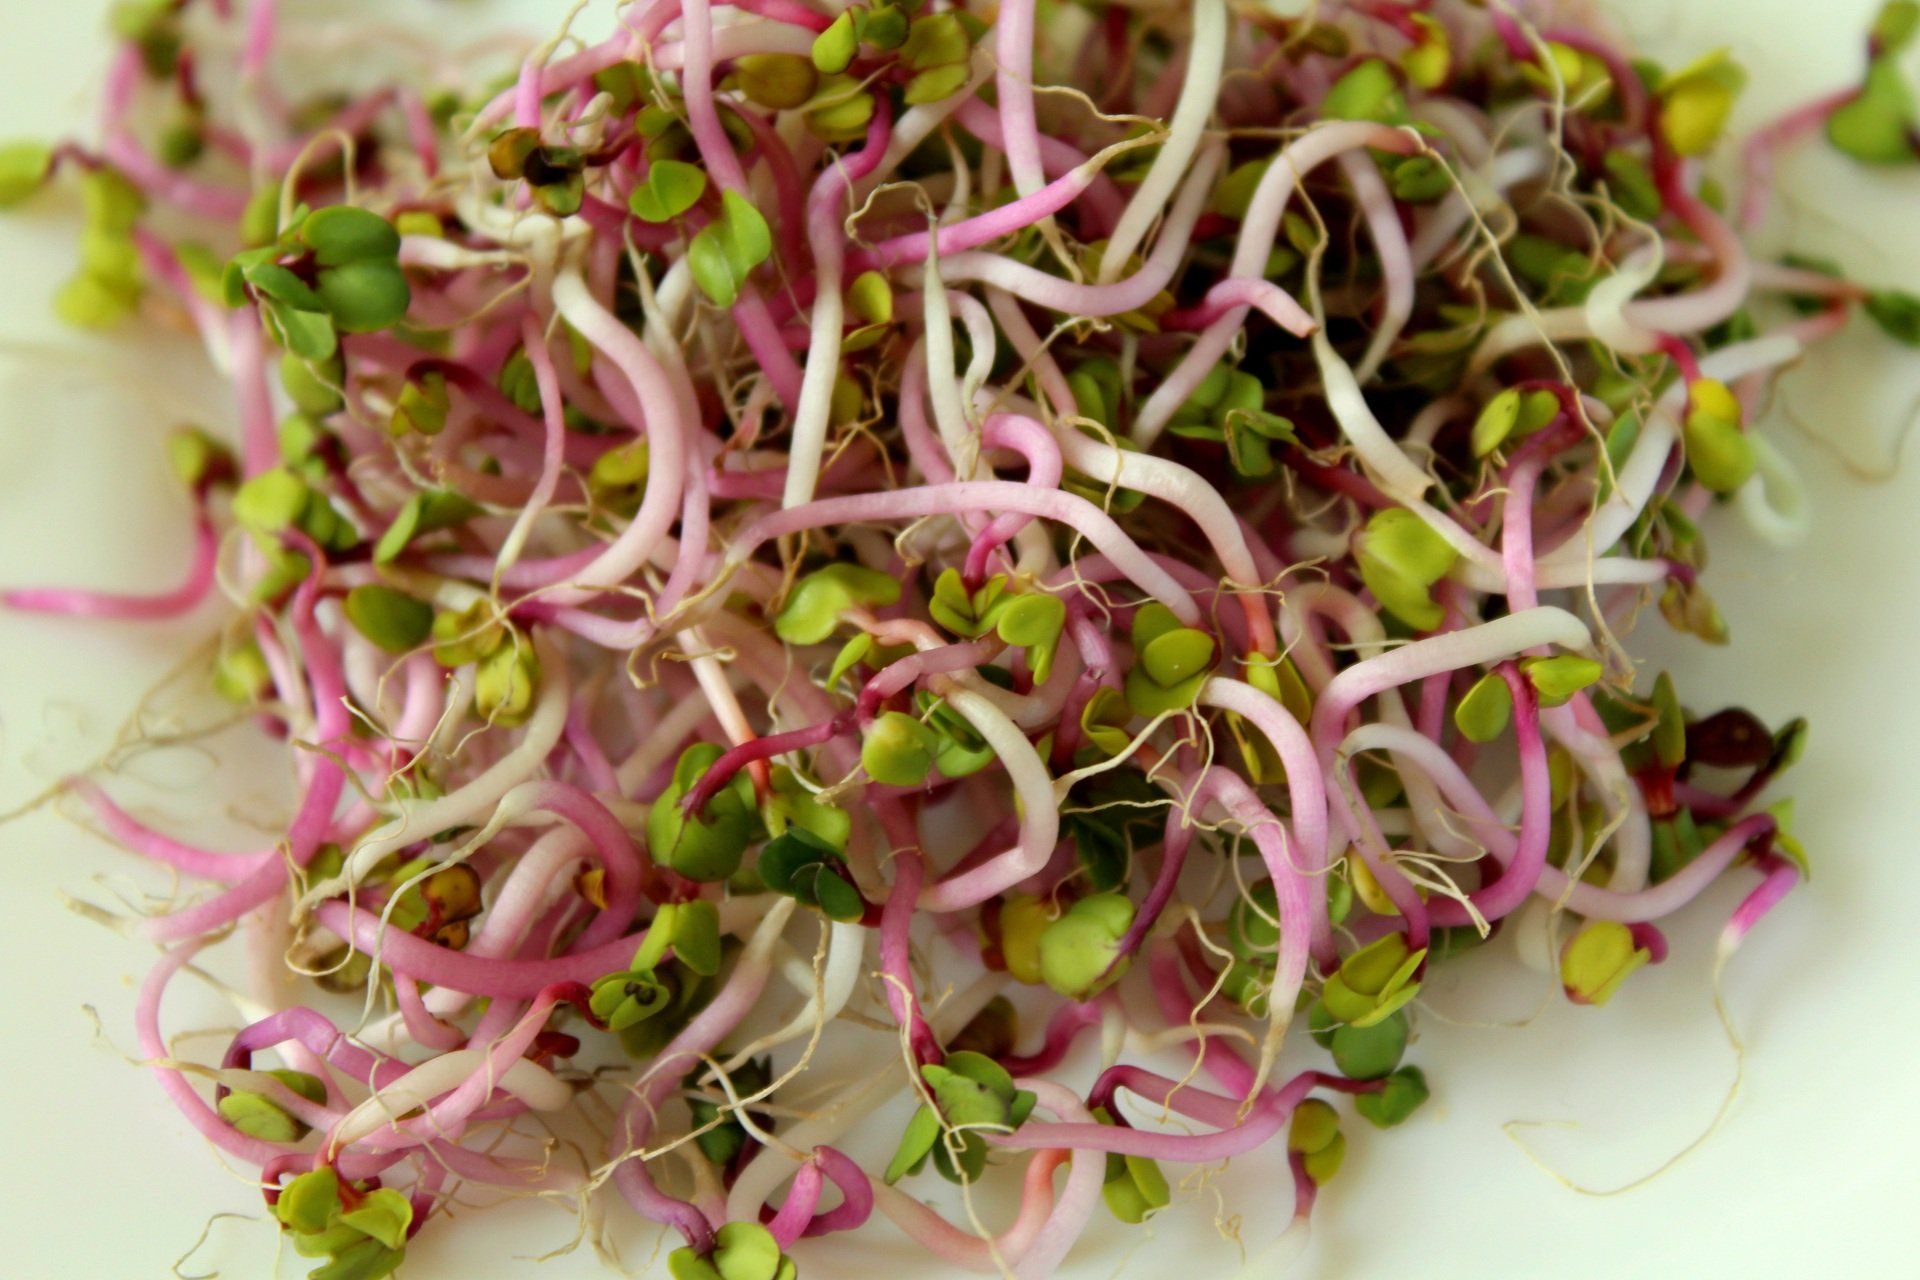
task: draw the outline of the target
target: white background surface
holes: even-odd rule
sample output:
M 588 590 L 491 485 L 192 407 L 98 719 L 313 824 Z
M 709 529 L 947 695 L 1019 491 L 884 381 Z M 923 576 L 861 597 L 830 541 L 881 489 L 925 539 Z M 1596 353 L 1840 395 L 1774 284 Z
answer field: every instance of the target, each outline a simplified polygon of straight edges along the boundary
M 1758 546 L 1729 518 L 1715 522 L 1709 583 L 1734 627 L 1734 647 L 1716 652 L 1673 641 L 1656 620 L 1638 641 L 1672 664 L 1696 707 L 1742 701 L 1773 723 L 1799 711 L 1813 718 L 1813 746 L 1792 781 L 1817 875 L 1753 936 L 1727 976 L 1728 1003 L 1750 1047 L 1742 1096 L 1715 1137 L 1651 1186 L 1612 1199 L 1578 1196 L 1540 1172 L 1501 1130 L 1510 1119 L 1572 1122 L 1530 1135 L 1543 1157 L 1575 1180 L 1611 1187 L 1656 1167 L 1710 1119 L 1735 1071 L 1706 989 L 1710 941 L 1738 893 L 1725 886 L 1678 924 L 1672 962 L 1635 978 L 1609 1008 L 1583 1011 L 1555 1001 L 1522 1029 L 1447 1024 L 1524 1018 L 1538 991 L 1491 960 L 1435 981 L 1411 1059 L 1425 1065 L 1437 1097 L 1413 1123 L 1390 1135 L 1351 1125 L 1348 1166 L 1321 1199 L 1312 1251 L 1295 1274 L 1331 1277 L 1893 1277 L 1918 1273 L 1920 1096 L 1908 1078 L 1920 1043 L 1910 967 L 1920 828 L 1920 694 L 1909 673 L 1920 608 L 1912 556 L 1920 477 L 1871 480 L 1920 392 L 1920 360 L 1859 324 L 1845 353 L 1822 353 L 1789 378 L 1771 433 L 1808 475 L 1818 515 L 1810 542 L 1786 555 Z M 61 891 L 104 901 L 115 887 L 165 887 L 71 823 L 43 812 L 0 828 L 0 1274 L 18 1278 L 163 1276 L 214 1212 L 255 1214 L 256 1222 L 222 1221 L 187 1270 L 264 1277 L 273 1241 L 249 1189 L 220 1168 L 143 1074 L 129 1065 L 133 987 L 153 953 L 63 910 Z M 187 343 L 128 334 L 86 340 L 58 332 L 47 302 L 72 260 L 73 204 L 49 199 L 0 229 L 0 579 L 128 588 L 173 581 L 188 547 L 186 506 L 166 481 L 160 438 L 183 417 L 227 424 L 227 401 Z M 204 634 L 206 621 L 145 627 L 0 617 L 0 812 L 101 752 L 132 703 Z M 1753 72 L 1745 122 L 1853 78 L 1870 0 L 1728 0 L 1669 6 L 1637 0 L 1613 6 L 1639 38 L 1669 52 L 1729 42 Z M 1815 149 L 1783 166 L 1786 208 L 1769 233 L 1838 257 L 1863 279 L 1920 287 L 1920 177 L 1866 175 Z M 0 135 L 53 134 L 91 119 L 101 63 L 100 0 L 6 1 L 0 40 Z M 604 1275 L 585 1253 L 541 1265 L 519 1260 L 565 1244 L 573 1226 L 553 1209 L 526 1208 L 425 1233 L 411 1251 L 410 1278 Z M 1070 1276 L 1227 1275 L 1236 1255 L 1217 1235 L 1212 1188 L 1155 1221 L 1148 1235 L 1097 1232 L 1074 1256 Z M 1272 1157 L 1244 1160 L 1214 1185 L 1257 1245 L 1283 1224 L 1291 1194 Z M 876 1275 L 931 1275 L 887 1224 L 875 1222 Z M 167 1025 L 222 1014 L 183 986 Z M 819 1254 L 801 1254 L 814 1277 L 863 1274 Z M 220 782 L 205 777 L 173 809 L 185 818 Z M 100 1010 L 106 1039 L 96 1039 L 83 1003 Z

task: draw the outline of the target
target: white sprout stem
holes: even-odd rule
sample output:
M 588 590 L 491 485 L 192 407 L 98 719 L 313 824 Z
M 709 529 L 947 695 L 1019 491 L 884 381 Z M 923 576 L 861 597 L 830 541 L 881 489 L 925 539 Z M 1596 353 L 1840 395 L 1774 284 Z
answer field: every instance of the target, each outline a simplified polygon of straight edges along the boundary
M 544 629 L 533 634 L 532 641 L 541 670 L 534 705 L 515 746 L 475 779 L 458 789 L 428 801 L 402 801 L 395 818 L 369 835 L 349 854 L 340 875 L 312 886 L 298 904 L 303 911 L 358 884 L 382 859 L 411 843 L 448 828 L 467 825 L 492 808 L 515 787 L 535 774 L 562 735 L 570 701 L 566 659 Z
M 1325 760 L 1343 735 L 1346 716 L 1369 697 L 1429 676 L 1495 662 L 1535 648 L 1554 646 L 1589 652 L 1593 645 L 1588 627 L 1572 614 L 1554 606 L 1540 606 L 1478 625 L 1417 640 L 1377 657 L 1365 659 L 1341 671 L 1329 682 L 1314 708 L 1312 735 Z
M 696 428 L 682 418 L 685 398 L 651 350 L 633 331 L 595 300 L 576 270 L 563 270 L 554 281 L 554 302 L 561 315 L 585 340 L 605 355 L 630 385 L 635 399 L 647 415 L 648 477 L 639 510 L 621 535 L 573 578 L 578 593 L 567 593 L 566 604 L 592 598 L 588 589 L 618 587 L 649 561 L 655 546 L 679 516 L 687 448 Z
M 803 964 L 803 981 L 808 1000 L 786 1024 L 735 1051 L 721 1066 L 730 1073 L 750 1058 L 812 1034 L 815 1028 L 832 1021 L 843 1011 L 857 988 L 864 970 L 865 946 L 869 930 L 857 923 L 828 921 L 827 956 L 816 984 L 811 966 Z
M 1542 571 L 1557 570 L 1613 546 L 1628 531 L 1651 500 L 1679 432 L 1673 415 L 1688 393 L 1683 383 L 1677 383 L 1666 391 L 1646 420 L 1634 448 L 1618 470 L 1615 491 L 1596 510 L 1586 534 L 1539 558 Z M 1802 353 L 1802 344 L 1788 335 L 1771 335 L 1726 347 L 1701 359 L 1702 375 L 1726 381 L 1790 362 Z
M 1310 170 L 1347 151 L 1370 145 L 1406 154 L 1420 145 L 1403 131 L 1371 123 L 1339 121 L 1318 124 L 1285 146 L 1268 167 L 1249 202 L 1230 271 L 1232 278 L 1263 279 L 1266 264 L 1276 241 L 1287 204 Z M 1172 372 L 1138 409 L 1131 429 L 1133 440 L 1144 449 L 1150 447 L 1192 390 L 1221 357 L 1245 324 L 1249 306 L 1236 306 L 1207 327 Z M 1156 255 L 1173 232 L 1170 225 L 1155 246 Z
M 1170 121 L 1166 138 L 1115 227 L 1103 252 L 1096 281 L 1107 285 L 1118 279 L 1129 259 L 1142 243 L 1197 155 L 1204 130 L 1218 97 L 1223 73 L 1229 24 L 1226 0 L 1194 0 L 1191 37 L 1184 81 Z
M 1736 502 L 1748 525 L 1757 535 L 1776 546 L 1792 546 L 1804 540 L 1811 527 L 1811 509 L 1802 480 L 1797 470 L 1779 449 L 1766 437 L 1755 434 L 1749 436 L 1755 453 L 1756 473 L 1737 493 Z
M 330 1146 L 338 1150 L 385 1128 L 404 1115 L 459 1087 L 487 1064 L 487 1050 L 471 1047 L 451 1051 L 426 1061 L 372 1095 L 347 1113 L 329 1135 Z M 573 1103 L 574 1087 L 528 1059 L 520 1058 L 510 1064 L 497 1080 L 497 1087 L 538 1111 L 560 1111 Z
M 1013 787 L 1021 818 L 1015 845 L 975 868 L 928 885 L 920 895 L 918 908 L 932 912 L 946 912 L 972 906 L 996 896 L 1038 873 L 1051 857 L 1059 837 L 1059 815 L 1052 776 L 1025 733 L 985 697 L 946 681 L 936 681 L 949 705 L 964 718 L 999 757 Z
M 923 340 L 926 357 L 928 393 L 935 425 L 958 480 L 973 480 L 979 469 L 979 444 L 971 431 L 960 396 L 949 297 L 940 277 L 940 265 L 937 253 L 930 253 L 923 274 Z
M 1357 199 L 1379 258 L 1385 292 L 1380 321 L 1354 374 L 1360 383 L 1370 382 L 1411 317 L 1414 303 L 1415 271 L 1411 250 L 1400 220 L 1399 211 L 1373 159 L 1352 151 L 1339 157 L 1339 163 Z
M 1241 524 L 1219 490 L 1189 468 L 1173 460 L 1114 447 L 1085 434 L 1069 424 L 1055 422 L 1053 430 L 1066 463 L 1097 481 L 1137 491 L 1166 503 L 1191 518 L 1205 536 L 1232 584 L 1252 588 L 1262 582 Z

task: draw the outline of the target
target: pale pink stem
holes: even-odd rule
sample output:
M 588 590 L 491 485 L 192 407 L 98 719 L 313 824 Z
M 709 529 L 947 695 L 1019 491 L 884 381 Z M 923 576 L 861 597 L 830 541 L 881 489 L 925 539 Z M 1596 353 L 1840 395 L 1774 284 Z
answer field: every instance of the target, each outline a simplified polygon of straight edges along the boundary
M 1085 194 L 1084 208 L 1078 212 L 1085 220 L 1085 231 L 1089 239 L 1100 237 L 1116 225 L 1124 211 L 1125 203 L 1113 179 L 1102 172 L 1094 176 Z M 976 97 L 965 101 L 954 114 L 954 120 L 986 145 L 1005 151 L 1006 145 L 1000 114 Z M 1038 139 L 1044 172 L 1059 176 L 1086 162 L 1089 155 L 1064 139 L 1043 135 Z
M 881 913 L 880 930 L 881 969 L 886 978 L 881 984 L 888 1007 L 897 1025 L 907 1027 L 909 1047 L 918 1063 L 939 1062 L 944 1057 L 939 1043 L 923 1014 L 913 981 L 909 953 L 909 931 L 924 879 L 924 863 L 916 847 L 905 847 L 894 860 L 895 878 Z
M 0 592 L 0 605 L 19 611 L 79 617 L 140 621 L 168 620 L 188 613 L 207 597 L 213 583 L 219 541 L 211 521 L 202 510 L 196 517 L 195 552 L 185 578 L 178 587 L 158 594 L 121 593 L 67 588 L 22 588 Z
M 249 478 L 281 465 L 271 397 L 266 378 L 266 358 L 260 319 L 251 307 L 234 312 L 230 318 L 230 339 L 241 432 L 242 460 L 245 473 Z
M 164 952 L 142 983 L 134 1016 L 139 1047 L 156 1079 L 189 1123 L 210 1141 L 224 1151 L 255 1165 L 264 1165 L 285 1153 L 276 1145 L 243 1135 L 226 1123 L 197 1092 L 178 1069 L 158 1064 L 174 1058 L 159 1028 L 159 1009 L 168 981 L 206 945 L 206 939 L 196 939 Z
M 644 933 L 619 938 L 594 948 L 547 959 L 510 959 L 478 957 L 443 947 L 381 922 L 378 914 L 336 898 L 320 903 L 314 911 L 321 924 L 347 941 L 357 951 L 376 958 L 396 973 L 468 994 L 499 998 L 529 999 L 554 982 L 589 983 L 609 973 L 625 971 Z
M 1782 153 L 1822 127 L 1834 113 L 1856 99 L 1861 91 L 1856 86 L 1824 95 L 1791 110 L 1749 136 L 1743 146 L 1742 153 L 1745 182 L 1742 190 L 1738 219 L 1740 230 L 1749 233 L 1759 229 L 1771 200 L 1775 167 Z
M 848 259 L 848 271 L 855 272 L 925 262 L 929 256 L 944 258 L 1017 232 L 1066 208 L 1090 187 L 1096 170 L 1087 163 L 1015 200 L 991 210 L 932 230 L 911 232 L 882 241 L 865 250 L 855 252 Z
M 1251 307 L 1260 311 L 1289 332 L 1305 338 L 1318 330 L 1319 325 L 1286 290 L 1264 279 L 1228 278 L 1210 288 L 1203 301 L 1194 307 L 1170 311 L 1160 318 L 1161 328 L 1171 331 L 1196 330 L 1207 328 L 1236 307 Z
M 69 783 L 69 791 L 86 801 L 109 836 L 119 844 L 140 855 L 164 862 L 189 875 L 229 883 L 238 881 L 279 855 L 273 850 L 223 854 L 184 844 L 160 834 L 124 811 L 91 781 L 76 778 Z
M 1061 450 L 1051 431 L 1034 419 L 1017 414 L 1001 413 L 989 416 L 982 427 L 981 442 L 987 448 L 1003 447 L 1012 449 L 1023 457 L 1029 470 L 1024 483 L 1044 490 L 1058 487 L 1063 469 Z M 1030 515 L 1007 513 L 997 517 L 970 545 L 962 573 L 968 582 L 976 584 L 984 580 L 988 561 L 994 551 L 1011 539 L 1032 519 Z
M 999 7 L 995 23 L 995 84 L 1009 172 L 1017 192 L 1024 198 L 1036 193 L 1044 181 L 1033 89 L 1033 57 L 1035 34 L 1035 0 L 1008 0 Z

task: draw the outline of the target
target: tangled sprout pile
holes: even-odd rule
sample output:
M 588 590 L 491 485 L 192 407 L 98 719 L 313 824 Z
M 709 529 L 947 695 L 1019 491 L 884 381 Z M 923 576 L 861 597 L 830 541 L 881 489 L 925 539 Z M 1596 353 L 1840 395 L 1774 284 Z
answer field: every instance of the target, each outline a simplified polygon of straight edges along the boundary
M 140 319 L 190 327 L 234 385 L 236 438 L 184 430 L 170 444 L 200 521 L 185 583 L 160 595 L 13 590 L 12 608 L 143 620 L 222 603 L 211 689 L 248 709 L 295 779 L 293 813 L 269 848 L 214 852 L 144 824 L 99 777 L 66 786 L 92 822 L 205 890 L 133 927 L 163 948 L 138 1002 L 138 1039 L 161 1088 L 211 1144 L 252 1168 L 291 1245 L 327 1280 L 386 1276 L 457 1195 L 543 1195 L 596 1216 L 616 1200 L 669 1229 L 678 1280 L 792 1277 L 810 1236 L 865 1228 L 875 1211 L 942 1260 L 1025 1277 L 1051 1275 L 1082 1238 L 1151 1216 L 1188 1172 L 1276 1142 L 1290 1153 L 1293 1237 L 1346 1148 L 1409 1120 L 1431 1085 L 1403 1056 L 1430 970 L 1533 912 L 1555 916 L 1566 997 L 1599 1005 L 1667 951 L 1660 927 L 1725 875 L 1753 886 L 1722 934 L 1723 956 L 1806 871 L 1785 807 L 1760 797 L 1800 751 L 1805 727 L 1689 705 L 1622 647 L 1636 624 L 1728 639 L 1702 580 L 1701 516 L 1724 504 L 1779 538 L 1801 518 L 1793 474 L 1749 422 L 1777 373 L 1862 307 L 1897 340 L 1920 342 L 1920 304 L 1809 262 L 1749 255 L 1777 152 L 1818 133 L 1867 164 L 1914 162 L 1913 102 L 1893 58 L 1920 24 L 1912 3 L 1882 13 L 1863 80 L 1755 134 L 1728 185 L 1703 176 L 1743 80 L 1724 52 L 1666 70 L 1547 5 L 1357 0 L 1289 18 L 1223 0 L 1184 3 L 636 0 L 603 39 L 448 56 L 288 0 L 125 0 L 99 140 L 0 151 L 0 200 L 71 181 L 87 199 L 83 264 L 56 304 L 77 325 Z M 183 1062 L 160 1031 L 168 982 L 232 931 L 282 938 L 304 1003 L 255 1006 L 218 1061 Z M 944 1216 L 922 1200 L 939 1181 L 1022 1185 L 1010 1224 Z M 870 1132 L 910 1090 L 904 1131 Z

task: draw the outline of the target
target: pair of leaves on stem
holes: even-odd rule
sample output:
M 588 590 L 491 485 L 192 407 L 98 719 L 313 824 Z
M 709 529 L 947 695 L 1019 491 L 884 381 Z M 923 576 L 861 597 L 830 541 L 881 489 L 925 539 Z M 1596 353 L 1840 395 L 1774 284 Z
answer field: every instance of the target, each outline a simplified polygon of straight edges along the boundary
M 1223 363 L 1217 364 L 1176 412 L 1167 427 L 1173 434 L 1186 438 L 1207 440 L 1224 444 L 1234 473 L 1246 478 L 1262 478 L 1272 474 L 1275 467 L 1271 447 L 1274 443 L 1293 444 L 1298 442 L 1291 421 L 1264 409 L 1265 388 L 1257 377 Z
M 696 284 L 711 302 L 720 307 L 732 307 L 752 270 L 771 256 L 772 242 L 767 221 L 751 203 L 734 191 L 723 192 L 721 213 L 698 232 L 688 246 L 688 263 Z
M 1183 626 L 1168 607 L 1155 601 L 1144 604 L 1136 611 L 1131 636 L 1135 659 L 1125 678 L 1125 699 L 1135 712 L 1148 717 L 1191 708 L 1218 658 L 1216 642 L 1203 631 Z
M 1724 48 L 1708 53 L 1663 78 L 1655 89 L 1659 107 L 1659 129 L 1670 147 L 1680 156 L 1698 156 L 1708 151 L 1720 140 L 1738 95 L 1746 85 L 1747 75 Z
M 1854 159 L 1876 165 L 1912 164 L 1920 157 L 1916 147 L 1915 100 L 1898 65 L 1898 57 L 1920 31 L 1920 6 L 1905 0 L 1883 6 L 1870 33 L 1868 69 L 1858 94 L 1832 113 L 1826 124 L 1827 137 L 1834 147 Z
M 1453 568 L 1459 553 L 1410 509 L 1395 507 L 1377 512 L 1369 521 L 1357 552 L 1362 580 L 1383 607 L 1402 622 L 1418 631 L 1434 630 L 1444 620 L 1444 610 L 1432 597 L 1432 588 Z
M 715 743 L 696 743 L 681 753 L 671 783 L 653 803 L 648 820 L 649 848 L 655 860 L 687 878 L 705 882 L 724 881 L 740 870 L 746 848 L 771 833 L 780 839 L 802 833 L 838 855 L 850 834 L 851 818 L 844 810 L 816 798 L 788 768 L 772 770 L 766 804 L 758 806 L 752 778 L 744 769 L 726 781 L 697 813 L 686 812 L 685 798 L 726 752 Z
M 849 922 L 862 919 L 867 905 L 847 874 L 843 849 L 798 824 L 772 840 L 761 850 L 756 868 L 766 889 L 818 909 L 830 919 Z
M 972 1182 L 984 1172 L 988 1151 L 982 1132 L 1012 1132 L 1029 1116 L 1037 1098 L 1031 1091 L 1017 1089 L 1009 1073 L 990 1058 L 972 1051 L 949 1052 L 943 1064 L 924 1064 L 919 1072 L 932 1098 L 931 1105 L 923 1104 L 909 1121 L 900 1144 L 883 1175 L 889 1186 L 908 1174 L 920 1172 L 930 1156 L 941 1175 L 956 1183 Z
M 1482 744 L 1491 742 L 1507 729 L 1512 710 L 1511 690 L 1498 672 L 1488 672 L 1474 684 L 1455 707 L 1453 717 L 1456 728 L 1467 741 Z M 1576 693 L 1596 683 L 1604 673 L 1602 663 L 1577 655 L 1557 655 L 1522 659 L 1521 670 L 1533 686 L 1541 707 L 1563 706 Z
M 1426 950 L 1411 951 L 1402 933 L 1395 930 L 1346 957 L 1323 985 L 1321 1003 L 1334 1021 L 1357 1027 L 1369 1027 L 1390 1017 L 1413 999 L 1421 985 L 1414 977 L 1427 956 Z
M 1154 1213 L 1171 1203 L 1171 1187 L 1156 1161 L 1147 1157 L 1109 1152 L 1107 1156 L 1102 1193 L 1104 1202 L 1117 1220 L 1137 1226 Z M 1104 1107 L 1094 1108 L 1093 1115 L 1100 1124 L 1114 1124 L 1113 1115 Z
M 1568 998 L 1575 1003 L 1599 1006 L 1607 1003 L 1630 974 L 1653 958 L 1651 950 L 1640 944 L 1630 926 L 1612 920 L 1593 920 L 1583 926 L 1563 947 L 1560 963 L 1562 985 Z
M 703 900 L 660 905 L 628 970 L 603 976 L 592 984 L 589 1007 L 612 1032 L 623 1032 L 665 1010 L 679 994 L 679 984 L 671 985 L 657 972 L 670 947 L 676 960 L 696 976 L 709 977 L 718 972 L 722 952 L 717 909 L 713 903 Z
M 832 634 L 845 610 L 858 606 L 878 609 L 898 602 L 902 584 L 891 575 L 850 563 L 835 563 L 805 575 L 795 583 L 774 623 L 775 634 L 788 644 L 811 644 L 823 642 Z
M 1044 683 L 1050 673 L 1064 626 L 1066 610 L 1060 597 L 1038 592 L 1018 593 L 1008 591 L 1008 579 L 1003 575 L 993 575 L 977 589 L 969 593 L 958 570 L 947 569 L 937 577 L 928 610 L 934 621 L 958 636 L 977 639 L 991 631 L 1007 644 L 1024 649 L 1035 684 Z
M 411 301 L 410 286 L 397 260 L 401 237 L 386 219 L 352 205 L 336 205 L 309 212 L 303 206 L 296 210 L 291 223 L 274 242 L 241 252 L 228 262 L 221 281 L 225 303 L 236 308 L 257 301 L 270 334 L 284 350 L 312 363 L 330 360 L 338 349 L 338 335 L 380 331 L 403 320 Z
M 404 1259 L 405 1242 L 413 1216 L 412 1205 L 403 1193 L 386 1187 L 365 1191 L 342 1186 L 336 1172 L 327 1165 L 292 1178 L 281 1190 L 273 1212 L 301 1256 L 325 1258 L 329 1261 L 309 1273 L 309 1280 L 380 1280 L 394 1271 Z

